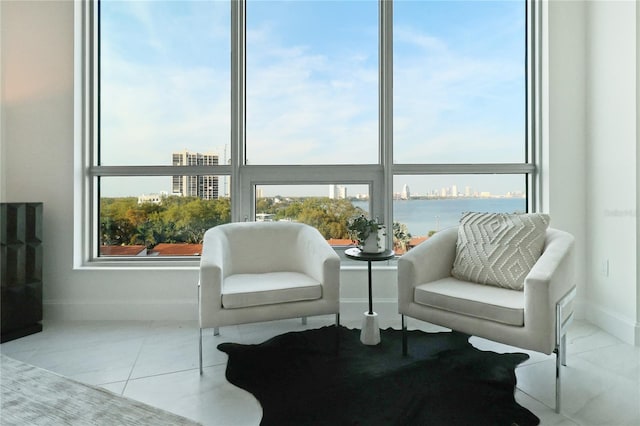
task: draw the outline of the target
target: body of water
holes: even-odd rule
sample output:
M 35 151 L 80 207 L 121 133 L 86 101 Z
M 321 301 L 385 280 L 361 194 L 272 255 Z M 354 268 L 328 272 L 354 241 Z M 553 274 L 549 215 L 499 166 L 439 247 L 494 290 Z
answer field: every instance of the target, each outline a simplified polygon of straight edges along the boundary
M 421 236 L 426 235 L 431 231 L 438 231 L 458 224 L 462 213 L 471 211 L 476 212 L 509 213 L 517 212 L 521 213 L 526 210 L 526 198 L 450 198 L 449 199 L 415 200 L 394 200 L 393 204 L 394 214 L 394 221 L 404 223 L 408 228 L 412 236 Z M 353 201 L 354 205 L 368 210 L 368 201 Z

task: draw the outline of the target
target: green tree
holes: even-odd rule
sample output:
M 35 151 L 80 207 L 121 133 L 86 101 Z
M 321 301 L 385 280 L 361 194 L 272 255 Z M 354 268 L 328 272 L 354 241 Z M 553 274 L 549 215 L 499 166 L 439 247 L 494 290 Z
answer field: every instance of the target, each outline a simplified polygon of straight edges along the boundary
M 230 222 L 230 199 L 207 200 L 191 197 L 189 200 L 180 202 L 173 201 L 163 214 L 162 218 L 165 224 L 173 223 L 173 228 L 171 238 L 177 242 L 198 243 L 202 242 L 204 234 L 208 229 L 221 224 Z
M 106 245 L 123 245 L 130 244 L 131 238 L 135 231 L 135 229 L 127 219 L 114 219 L 110 217 L 104 217 L 101 221 L 100 228 L 101 226 L 101 244 Z
M 407 251 L 407 246 L 410 241 L 412 236 L 408 231 L 408 228 L 405 223 L 395 222 L 393 224 L 393 238 L 394 246 L 402 250 L 403 251 Z
M 101 198 L 100 211 L 101 243 L 109 245 L 136 244 L 143 244 L 150 248 L 161 242 L 176 243 L 181 242 L 200 243 L 207 229 L 223 223 L 227 223 L 231 221 L 230 204 L 230 199 L 226 198 L 215 200 L 203 200 L 196 197 L 182 197 L 173 196 L 164 198 L 162 204 L 146 203 L 138 204 L 137 199 L 132 197 L 120 198 Z
M 308 224 L 317 228 L 322 235 L 327 239 L 334 238 L 349 238 L 347 227 L 348 219 L 360 213 L 361 209 L 356 208 L 349 200 L 336 200 L 322 197 L 306 198 L 302 204 L 302 209 L 298 217 L 298 221 Z
M 135 231 L 135 227 L 128 216 L 129 210 L 137 206 L 137 199 L 133 197 L 128 197 L 124 198 L 102 198 L 100 204 L 100 228 L 101 244 L 110 245 L 117 245 L 130 244 L 131 239 Z
M 102 198 L 100 205 L 100 221 L 102 244 L 114 245 L 131 244 L 143 244 L 151 249 L 159 243 L 200 243 L 208 229 L 231 221 L 231 200 L 227 198 L 205 200 L 195 197 L 170 196 L 163 199 L 161 204 L 147 203 L 138 204 L 135 197 L 113 198 Z M 366 213 L 360 208 L 356 207 L 347 199 L 338 200 L 325 197 L 292 198 L 278 197 L 280 202 L 276 203 L 274 198 L 259 198 L 256 203 L 256 211 L 262 213 L 275 214 L 276 220 L 293 220 L 314 226 L 327 239 L 333 238 L 340 239 L 350 238 L 347 227 L 348 219 Z M 402 243 L 410 236 L 404 224 L 394 224 L 394 238 Z

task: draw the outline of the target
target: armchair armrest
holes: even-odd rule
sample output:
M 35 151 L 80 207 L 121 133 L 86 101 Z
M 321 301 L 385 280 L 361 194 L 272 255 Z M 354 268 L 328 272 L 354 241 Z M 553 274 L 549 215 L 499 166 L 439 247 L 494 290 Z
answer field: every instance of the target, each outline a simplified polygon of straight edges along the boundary
M 575 285 L 574 237 L 566 232 L 551 228 L 547 232 L 545 247 L 542 254 L 525 279 L 524 285 L 525 299 L 525 324 L 539 330 L 553 330 L 555 326 L 554 322 L 556 305 Z M 555 333 L 549 333 L 552 337 Z
M 223 250 L 223 243 L 224 235 L 213 228 L 205 232 L 203 247 L 203 251 L 201 256 L 199 272 L 200 298 L 200 311 L 199 315 L 201 324 L 208 321 L 203 319 L 203 311 L 202 307 L 203 303 L 210 304 L 212 309 L 207 309 L 208 314 L 220 308 L 221 304 L 222 282 L 224 277 L 225 255 L 226 250 Z
M 413 299 L 413 290 L 415 286 L 425 283 L 448 277 L 450 275 L 456 252 L 457 235 L 458 231 L 456 226 L 438 232 L 421 244 L 411 250 L 399 258 L 398 263 L 398 286 L 399 302 L 401 305 L 410 303 Z
M 298 245 L 296 255 L 298 264 L 302 272 L 310 276 L 320 282 L 323 287 L 323 296 L 333 300 L 339 300 L 339 292 L 340 258 L 335 251 L 315 228 L 310 227 L 306 227 L 300 233 L 298 237 Z

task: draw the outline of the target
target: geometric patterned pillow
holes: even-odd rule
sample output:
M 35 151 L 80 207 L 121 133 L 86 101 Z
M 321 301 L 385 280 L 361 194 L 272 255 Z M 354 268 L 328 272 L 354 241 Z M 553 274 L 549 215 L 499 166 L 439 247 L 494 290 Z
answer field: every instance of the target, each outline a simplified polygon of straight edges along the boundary
M 480 213 L 470 212 L 464 214 L 460 220 L 456 250 L 456 256 L 451 274 L 456 278 L 463 280 L 522 291 L 525 278 L 542 253 L 547 229 L 551 220 L 548 214 L 526 214 Z

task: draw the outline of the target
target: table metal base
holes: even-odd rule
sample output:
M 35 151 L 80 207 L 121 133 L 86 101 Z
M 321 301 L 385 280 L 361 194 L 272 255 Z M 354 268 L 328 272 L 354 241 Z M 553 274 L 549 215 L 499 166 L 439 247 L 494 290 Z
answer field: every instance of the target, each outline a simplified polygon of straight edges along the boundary
M 380 332 L 378 320 L 378 314 L 374 312 L 370 313 L 367 310 L 364 315 L 361 332 L 360 339 L 363 344 L 370 345 L 377 345 L 381 340 L 380 336 Z

